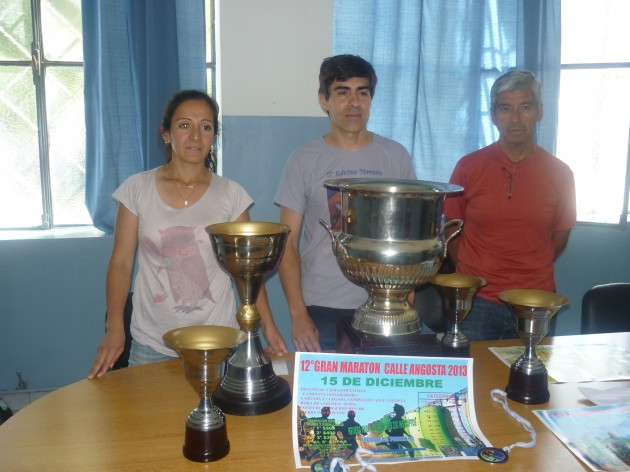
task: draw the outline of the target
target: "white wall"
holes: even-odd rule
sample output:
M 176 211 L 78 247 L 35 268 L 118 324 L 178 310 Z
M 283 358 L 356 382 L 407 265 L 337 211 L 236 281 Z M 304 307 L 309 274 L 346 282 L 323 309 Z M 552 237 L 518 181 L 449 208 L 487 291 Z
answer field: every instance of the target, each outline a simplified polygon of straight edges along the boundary
M 223 115 L 240 116 L 294 116 L 317 117 L 324 116 L 317 102 L 319 66 L 324 58 L 332 55 L 332 20 L 333 0 L 217 0 L 218 36 L 217 54 L 220 67 L 218 71 L 218 97 Z

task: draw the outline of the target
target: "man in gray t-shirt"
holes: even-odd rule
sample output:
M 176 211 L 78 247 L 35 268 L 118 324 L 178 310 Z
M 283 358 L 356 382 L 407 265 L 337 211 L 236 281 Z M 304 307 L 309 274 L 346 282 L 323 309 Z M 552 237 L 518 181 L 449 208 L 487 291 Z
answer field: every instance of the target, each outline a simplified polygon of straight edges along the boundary
M 358 56 L 341 55 L 325 59 L 320 70 L 319 104 L 330 117 L 330 128 L 328 133 L 295 151 L 287 163 L 274 200 L 281 208 L 280 221 L 291 228 L 279 269 L 280 276 L 287 298 L 292 324 L 292 337 L 296 350 L 303 351 L 331 350 L 335 348 L 336 326 L 341 317 L 353 314 L 355 309 L 367 300 L 367 292 L 347 279 L 343 274 L 332 252 L 332 241 L 325 229 L 319 223 L 320 218 L 329 223 L 333 230 L 340 231 L 339 212 L 339 194 L 322 185 L 328 179 L 354 177 L 378 177 L 408 179 L 416 178 L 411 158 L 405 148 L 396 142 L 374 134 L 366 129 L 377 79 L 374 70 L 368 62 Z M 300 238 L 304 226 L 304 243 L 300 253 Z

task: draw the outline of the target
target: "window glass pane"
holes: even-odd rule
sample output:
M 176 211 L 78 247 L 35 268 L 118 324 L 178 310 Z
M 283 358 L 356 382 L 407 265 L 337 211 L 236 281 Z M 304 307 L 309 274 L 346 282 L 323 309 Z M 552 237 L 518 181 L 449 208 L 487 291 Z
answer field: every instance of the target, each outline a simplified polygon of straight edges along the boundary
M 205 12 L 206 34 L 206 63 L 210 63 L 214 61 L 212 44 L 214 39 L 213 37 L 214 31 L 214 13 L 213 0 L 205 0 Z
M 2 1 L 0 9 L 0 60 L 22 60 L 31 61 L 31 49 L 32 35 L 30 1 L 26 0 L 14 1 Z
M 214 73 L 214 69 L 208 68 L 207 67 L 206 72 L 207 87 L 206 89 L 208 94 L 212 96 L 214 92 L 213 89 L 214 79 L 215 81 Z M 215 98 L 216 100 L 216 97 L 212 97 Z
M 0 175 L 0 229 L 15 228 L 33 228 L 41 226 L 42 216 L 42 207 L 37 119 L 36 118 L 35 91 L 30 67 L 1 67 L 0 72 L 0 82 L 2 86 L 0 105 L 0 148 L 2 152 L 3 169 Z
M 44 0 L 42 3 L 42 32 L 45 56 L 46 60 L 82 62 L 83 58 L 82 41 L 82 35 L 81 0 Z
M 594 2 L 593 0 L 563 0 L 562 5 L 562 64 L 617 62 L 630 62 L 630 8 L 630 0 L 610 0 Z
M 610 223 L 618 223 L 622 210 L 630 117 L 630 69 L 585 69 L 583 70 L 565 70 L 561 72 L 557 156 L 570 165 L 576 176 L 578 221 Z
M 46 89 L 49 135 L 49 151 L 53 212 L 55 226 L 77 224 L 92 224 L 85 205 L 85 129 L 83 91 L 83 69 L 79 67 L 49 67 L 46 73 Z

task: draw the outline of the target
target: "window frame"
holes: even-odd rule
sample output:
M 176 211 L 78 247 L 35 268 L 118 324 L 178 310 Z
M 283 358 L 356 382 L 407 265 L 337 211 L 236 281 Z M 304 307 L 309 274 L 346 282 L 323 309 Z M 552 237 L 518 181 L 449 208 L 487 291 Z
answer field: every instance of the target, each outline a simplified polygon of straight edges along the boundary
M 58 61 L 46 59 L 45 50 L 45 44 L 43 38 L 41 7 L 41 0 L 31 0 L 32 35 L 31 56 L 32 71 L 35 88 L 39 148 L 40 176 L 42 196 L 42 216 L 41 227 L 36 229 L 49 230 L 55 228 L 70 227 L 90 227 L 90 224 L 55 225 L 51 179 L 48 117 L 46 101 L 46 73 L 49 68 L 60 67 L 74 67 L 83 69 L 83 61 Z

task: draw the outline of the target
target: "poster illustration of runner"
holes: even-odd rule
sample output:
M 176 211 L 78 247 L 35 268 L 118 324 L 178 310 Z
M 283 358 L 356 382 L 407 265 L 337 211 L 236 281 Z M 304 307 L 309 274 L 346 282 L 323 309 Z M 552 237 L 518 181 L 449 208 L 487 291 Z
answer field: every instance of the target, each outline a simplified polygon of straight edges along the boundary
M 360 355 L 298 352 L 296 356 L 293 392 L 293 448 L 297 468 L 305 468 L 320 460 L 341 457 L 347 465 L 357 464 L 356 455 L 357 447 L 374 452 L 372 463 L 388 463 L 431 460 L 477 459 L 477 453 L 480 448 L 491 445 L 479 430 L 474 411 L 472 368 L 473 360 L 468 358 L 444 358 Z

